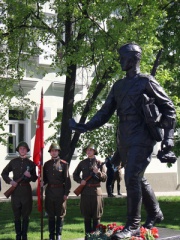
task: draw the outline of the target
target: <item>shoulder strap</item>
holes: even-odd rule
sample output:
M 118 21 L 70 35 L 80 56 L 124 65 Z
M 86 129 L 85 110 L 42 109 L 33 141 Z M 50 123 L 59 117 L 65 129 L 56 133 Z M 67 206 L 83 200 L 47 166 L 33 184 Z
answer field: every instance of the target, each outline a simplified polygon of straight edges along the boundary
M 64 160 L 60 159 L 60 163 L 61 162 L 65 164 L 69 164 Z

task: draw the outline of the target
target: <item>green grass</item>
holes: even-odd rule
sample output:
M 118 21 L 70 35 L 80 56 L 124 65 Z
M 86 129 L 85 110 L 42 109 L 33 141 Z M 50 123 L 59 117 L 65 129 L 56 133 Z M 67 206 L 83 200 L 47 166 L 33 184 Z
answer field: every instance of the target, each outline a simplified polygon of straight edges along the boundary
M 80 213 L 79 206 L 79 199 L 68 199 L 67 213 L 65 219 L 63 231 L 63 240 L 67 240 L 84 237 L 84 228 L 83 219 Z M 163 222 L 157 225 L 158 227 L 169 228 L 177 230 L 180 230 L 180 225 L 179 227 L 180 220 L 180 216 L 179 212 L 180 206 L 180 196 L 176 197 L 159 197 L 158 199 L 162 210 L 164 214 L 165 218 Z M 115 222 L 118 224 L 124 225 L 126 220 L 126 198 L 104 198 L 104 213 L 100 223 L 107 225 L 108 223 Z M 10 240 L 15 239 L 14 225 L 12 211 L 10 202 L 0 202 L 0 239 L 6 240 L 8 239 Z M 37 203 L 38 202 L 34 201 L 33 206 L 33 210 L 31 216 L 28 235 L 28 240 L 41 240 L 41 227 L 40 214 L 37 210 Z M 45 216 L 43 219 L 44 226 L 43 231 L 43 240 L 48 239 L 48 230 L 47 219 Z M 142 207 L 142 221 L 144 221 L 146 217 L 144 209 Z

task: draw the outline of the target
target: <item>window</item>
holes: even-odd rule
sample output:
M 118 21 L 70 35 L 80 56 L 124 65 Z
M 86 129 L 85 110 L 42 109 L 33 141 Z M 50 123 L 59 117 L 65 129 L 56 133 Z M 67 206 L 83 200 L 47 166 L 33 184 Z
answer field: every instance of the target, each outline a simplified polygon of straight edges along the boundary
M 26 141 L 26 121 L 25 116 L 23 111 L 17 110 L 9 110 L 9 132 L 11 135 L 8 140 L 8 154 L 11 155 L 16 153 L 16 150 L 15 150 L 19 142 L 24 141 Z

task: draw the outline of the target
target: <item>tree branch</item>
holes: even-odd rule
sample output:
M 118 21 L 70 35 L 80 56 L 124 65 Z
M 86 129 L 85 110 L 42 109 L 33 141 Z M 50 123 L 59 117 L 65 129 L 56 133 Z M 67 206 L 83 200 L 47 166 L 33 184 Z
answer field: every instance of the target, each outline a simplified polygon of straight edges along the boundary
M 163 49 L 161 48 L 158 53 L 156 57 L 156 61 L 155 59 L 153 67 L 151 71 L 151 75 L 154 76 L 156 75 L 157 67 L 158 69 L 160 59 Z

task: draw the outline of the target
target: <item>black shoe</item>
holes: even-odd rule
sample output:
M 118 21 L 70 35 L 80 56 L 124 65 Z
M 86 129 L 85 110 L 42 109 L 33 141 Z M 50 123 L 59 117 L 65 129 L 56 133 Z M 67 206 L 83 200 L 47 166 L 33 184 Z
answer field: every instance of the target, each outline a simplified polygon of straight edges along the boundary
M 126 227 L 128 228 L 125 228 L 121 231 L 119 231 L 112 235 L 111 240 L 117 240 L 121 239 L 130 238 L 133 236 L 140 236 L 140 227 L 139 227 L 135 229 L 131 227 Z
M 159 211 L 154 217 L 148 216 L 145 223 L 142 225 L 143 227 L 149 229 L 153 228 L 156 223 L 160 223 L 163 219 L 164 221 L 164 217 L 163 214 L 161 210 L 159 210 Z
M 108 197 L 116 197 L 112 194 L 109 194 Z

